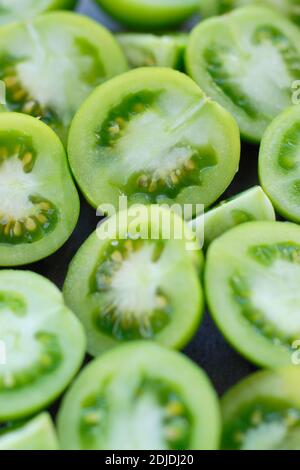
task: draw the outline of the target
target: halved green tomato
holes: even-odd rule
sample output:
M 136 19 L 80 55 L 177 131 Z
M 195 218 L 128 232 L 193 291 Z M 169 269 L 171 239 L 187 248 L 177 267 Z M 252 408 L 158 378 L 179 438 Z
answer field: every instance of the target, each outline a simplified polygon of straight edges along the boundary
M 52 10 L 72 8 L 75 6 L 77 0 L 0 0 L 0 24 L 10 23 L 16 21 L 20 21 L 29 19 L 42 13 L 46 11 Z
M 1 352 L 0 375 L 0 422 L 27 416 L 44 407 L 54 400 L 64 390 L 80 367 L 85 351 L 85 336 L 81 325 L 77 319 L 65 305 L 60 291 L 48 280 L 37 274 L 27 271 L 1 270 L 0 275 L 0 336 Z
M 58 441 L 53 423 L 49 414 L 44 412 L 27 422 L 14 426 L 6 432 L 2 433 L 0 428 L 0 450 L 58 450 L 59 446 Z
M 118 34 L 117 38 L 121 46 L 131 68 L 134 68 L 146 66 L 151 66 L 168 67 L 176 69 L 182 69 L 184 60 L 183 57 L 188 39 L 188 35 L 183 33 L 182 34 L 164 35 L 160 36 L 151 34 L 127 33 Z
M 263 137 L 259 155 L 259 172 L 261 184 L 273 203 L 277 211 L 288 219 L 292 220 L 299 223 L 300 221 L 300 106 L 293 106 L 279 115 L 272 123 Z
M 140 206 L 140 211 L 138 217 L 131 211 L 120 213 L 106 220 L 86 241 L 75 256 L 69 268 L 64 287 L 65 302 L 78 316 L 83 324 L 88 336 L 88 350 L 91 355 L 98 355 L 108 349 L 128 341 L 141 339 L 154 340 L 168 347 L 180 348 L 187 344 L 197 328 L 203 312 L 203 299 L 199 273 L 203 260 L 193 235 L 189 231 L 181 218 L 170 211 L 155 205 L 151 207 Z
M 173 450 L 214 449 L 218 446 L 220 426 L 218 402 L 214 391 L 204 372 L 188 359 L 179 353 L 159 347 L 153 343 L 140 342 L 124 345 L 106 353 L 89 364 L 78 377 L 65 397 L 58 418 L 58 430 L 62 449 L 82 449 L 93 450 L 97 449 L 140 450 Z
M 0 79 L 5 81 L 7 92 L 6 100 L 8 110 L 20 112 L 38 117 L 49 125 L 66 141 L 69 126 L 75 112 L 94 87 L 111 77 L 126 70 L 127 66 L 125 58 L 117 42 L 105 28 L 84 16 L 69 12 L 51 12 L 25 23 L 16 23 L 0 28 Z
M 187 69 L 192 78 L 201 86 L 206 93 L 221 104 L 231 112 L 238 122 L 243 137 L 252 141 L 259 142 L 266 128 L 270 123 L 281 111 L 290 106 L 292 93 L 291 88 L 294 81 L 300 79 L 300 33 L 299 28 L 274 10 L 260 7 L 244 7 L 224 16 L 207 20 L 198 25 L 191 34 L 186 53 L 186 63 Z
M 199 11 L 199 0 L 112 0 L 96 0 L 106 11 L 117 19 L 124 23 L 139 29 L 163 28 L 178 24 L 189 18 L 194 13 Z
M 276 371 L 262 371 L 255 373 L 243 380 L 226 393 L 221 402 L 221 406 L 223 418 L 223 431 L 222 448 L 226 450 L 300 450 L 300 372 L 298 368 L 290 366 Z
M 205 278 L 207 298 L 210 310 L 218 326 L 233 346 L 251 361 L 262 366 L 275 367 L 290 364 L 294 341 L 300 339 L 300 293 L 299 289 L 300 275 L 300 229 L 298 225 L 286 222 L 261 222 L 245 223 L 229 231 L 212 243 L 208 250 Z
M 200 0 L 200 9 L 202 17 L 206 17 L 218 15 L 226 13 L 235 8 L 251 5 L 264 6 L 271 7 L 288 16 L 292 20 L 297 23 L 300 23 L 300 7 L 299 0 Z
M 190 227 L 196 231 L 201 242 L 201 235 L 203 238 L 203 242 L 205 249 L 215 239 L 231 228 L 243 223 L 256 220 L 275 220 L 275 214 L 274 209 L 269 199 L 260 186 L 256 186 L 222 202 L 217 206 L 189 222 Z
M 231 181 L 238 168 L 240 152 L 240 141 L 238 127 L 228 112 L 206 96 L 190 78 L 179 72 L 165 68 L 148 67 L 134 70 L 113 79 L 97 88 L 82 106 L 76 115 L 71 127 L 68 147 L 70 164 L 77 182 L 88 201 L 96 207 L 102 204 L 111 203 L 118 211 L 119 195 L 126 195 L 129 203 L 203 204 L 210 205 L 222 194 Z
M 64 148 L 55 133 L 47 126 L 35 118 L 17 113 L 0 113 L 0 266 L 12 266 L 28 264 L 43 258 L 55 252 L 68 239 L 75 227 L 79 213 L 79 198 L 70 174 Z

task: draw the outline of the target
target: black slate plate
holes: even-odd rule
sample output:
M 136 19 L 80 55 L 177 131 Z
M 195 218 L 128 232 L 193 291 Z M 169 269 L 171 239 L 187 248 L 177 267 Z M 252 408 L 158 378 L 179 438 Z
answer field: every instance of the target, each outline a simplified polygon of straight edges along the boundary
M 215 326 L 207 311 L 204 320 L 200 328 L 192 341 L 184 351 L 189 357 L 206 370 L 219 394 L 223 394 L 226 390 L 239 380 L 255 370 L 254 366 L 249 363 L 236 353 L 227 343 Z M 67 243 L 55 254 L 40 262 L 27 266 L 26 268 L 44 275 L 61 288 L 64 281 L 68 265 L 77 250 L 95 228 L 99 220 L 94 209 L 89 206 L 82 198 L 80 219 L 75 231 Z M 233 182 L 222 198 L 226 198 L 257 184 L 257 165 L 258 147 L 250 145 L 243 145 L 240 169 Z M 78 12 L 88 15 L 105 25 L 112 31 L 117 31 L 121 29 L 119 25 L 101 11 L 99 7 L 90 0 L 81 0 L 78 5 Z M 196 20 L 192 20 L 188 27 Z

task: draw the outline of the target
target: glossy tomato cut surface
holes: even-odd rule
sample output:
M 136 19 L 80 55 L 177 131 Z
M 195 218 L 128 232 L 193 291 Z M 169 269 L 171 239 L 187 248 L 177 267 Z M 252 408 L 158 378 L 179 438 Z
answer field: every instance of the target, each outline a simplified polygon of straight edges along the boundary
M 62 9 L 66 9 L 73 8 L 78 0 L 0 0 L 0 24 L 12 23 L 13 22 L 27 20 L 34 17 L 47 11 Z
M 107 12 L 120 21 L 134 28 L 139 29 L 164 28 L 178 24 L 189 18 L 194 13 L 198 12 L 199 8 L 199 0 L 112 0 L 96 0 Z
M 7 428 L 1 429 L 0 436 L 0 450 L 58 450 L 59 446 L 55 428 L 50 416 L 46 411 L 28 421 L 13 423 L 7 426 Z
M 219 204 L 198 217 L 189 222 L 190 226 L 199 236 L 199 240 L 201 240 L 201 235 L 204 234 L 204 241 L 203 245 L 206 249 L 214 239 L 220 236 L 225 232 L 234 227 L 243 223 L 256 220 L 275 220 L 275 214 L 274 209 L 269 199 L 260 186 L 255 186 L 227 200 L 223 201 Z
M 37 274 L 27 271 L 1 270 L 0 275 L 0 336 L 1 344 L 5 346 L 5 359 L 0 365 L 0 421 L 3 422 L 28 416 L 50 404 L 61 394 L 78 370 L 82 362 L 85 350 L 85 337 L 82 326 L 77 319 L 64 303 L 62 295 L 58 289 L 48 280 Z
M 70 173 L 64 147 L 53 131 L 43 123 L 32 117 L 17 113 L 0 113 L 0 266 L 14 266 L 28 264 L 46 257 L 58 250 L 69 237 L 74 229 L 78 219 L 79 211 L 79 198 Z
M 299 314 L 300 296 L 298 286 L 300 279 L 300 226 L 285 222 L 261 222 L 249 222 L 236 227 L 214 241 L 208 249 L 205 277 L 207 299 L 210 311 L 220 330 L 235 348 L 249 360 L 264 367 L 276 367 L 290 364 L 294 341 L 298 340 L 300 333 L 300 319 Z
M 287 219 L 300 223 L 300 169 L 299 165 L 300 161 L 300 106 L 293 106 L 279 115 L 270 125 L 263 137 L 259 155 L 259 174 L 261 183 L 264 189 L 269 196 L 278 212 Z
M 89 364 L 79 376 L 65 397 L 59 412 L 58 423 L 59 436 L 63 449 L 92 450 L 102 449 L 137 450 L 173 450 L 214 449 L 218 447 L 220 426 L 218 403 L 215 393 L 205 373 L 188 359 L 179 353 L 162 348 L 152 343 L 138 342 L 119 347 L 103 355 Z
M 134 70 L 121 75 L 98 87 L 84 103 L 74 118 L 70 132 L 68 151 L 70 164 L 76 180 L 87 200 L 95 207 L 107 203 L 111 204 L 118 210 L 120 194 L 127 196 L 129 204 L 138 203 L 150 204 L 157 203 L 174 204 L 202 204 L 208 207 L 223 193 L 233 178 L 238 168 L 240 153 L 240 139 L 237 124 L 226 110 L 208 98 L 190 78 L 179 72 L 167 68 L 149 67 Z
M 300 401 L 299 397 L 300 375 L 298 367 L 291 367 L 270 371 L 261 371 L 253 374 L 234 386 L 223 397 L 221 403 L 223 422 L 223 429 L 222 448 L 228 450 L 300 450 Z
M 226 108 L 237 119 L 243 138 L 255 142 L 260 142 L 265 129 L 279 113 L 291 105 L 292 83 L 300 79 L 300 33 L 299 28 L 275 10 L 261 7 L 245 7 L 234 11 L 230 14 L 205 20 L 198 25 L 191 34 L 187 48 L 186 57 L 186 64 L 188 72 L 191 76 L 207 94 Z
M 80 105 L 96 86 L 115 75 L 124 72 L 127 68 L 126 60 L 117 42 L 106 28 L 86 17 L 70 12 L 50 12 L 23 23 L 16 23 L 5 26 L 0 30 L 0 78 L 6 83 L 6 106 L 9 111 L 17 111 L 37 117 L 53 128 L 66 144 L 69 125 L 74 115 Z
M 197 329 L 203 313 L 203 299 L 200 275 L 203 255 L 197 247 L 197 243 L 191 236 L 181 239 L 176 239 L 172 228 L 170 239 L 164 238 L 163 228 L 169 224 L 176 228 L 177 233 L 187 230 L 181 218 L 157 206 L 152 206 L 149 210 L 145 209 L 139 219 L 140 234 L 136 234 L 133 228 L 133 218 L 129 213 L 116 215 L 103 222 L 98 231 L 93 233 L 78 251 L 70 265 L 64 286 L 64 295 L 67 305 L 76 313 L 87 331 L 89 353 L 96 356 L 111 348 L 127 342 L 144 339 L 154 341 L 171 348 L 181 348 L 186 345 Z M 158 234 L 152 239 L 144 239 L 142 234 L 146 232 Z M 102 233 L 109 235 L 102 240 Z M 194 251 L 188 251 L 193 243 Z M 119 227 L 115 235 L 114 231 L 115 226 Z
M 200 0 L 200 8 L 201 16 L 206 17 L 219 15 L 227 13 L 233 9 L 251 5 L 256 6 L 264 6 L 276 9 L 279 12 L 285 15 L 289 18 L 296 23 L 300 23 L 300 15 L 299 0 Z

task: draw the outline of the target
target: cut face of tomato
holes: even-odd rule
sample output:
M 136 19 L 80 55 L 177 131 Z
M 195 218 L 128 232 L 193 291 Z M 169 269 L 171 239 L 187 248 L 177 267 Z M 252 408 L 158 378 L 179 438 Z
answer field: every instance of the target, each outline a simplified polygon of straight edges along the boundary
M 232 228 L 243 223 L 256 220 L 275 220 L 275 214 L 274 209 L 269 199 L 260 186 L 256 186 L 235 196 L 228 200 L 222 202 L 217 206 L 189 222 L 190 227 L 198 233 L 200 240 L 203 233 L 204 235 L 204 248 L 207 248 L 213 240 Z
M 96 207 L 102 204 L 111 204 L 118 210 L 120 194 L 127 196 L 129 204 L 138 203 L 150 204 L 157 203 L 174 204 L 199 204 L 210 205 L 222 194 L 232 180 L 238 168 L 240 153 L 240 141 L 238 128 L 234 120 L 226 110 L 208 98 L 191 79 L 179 72 L 167 68 L 149 67 L 134 70 L 113 79 L 97 88 L 81 107 L 72 124 L 68 147 L 70 164 L 75 178 L 87 200 Z
M 157 206 L 153 206 L 139 218 L 140 235 L 136 235 L 132 229 L 132 222 L 129 214 L 119 214 L 104 221 L 99 230 L 90 236 L 75 256 L 69 268 L 64 287 L 64 294 L 67 305 L 76 313 L 84 326 L 88 337 L 88 351 L 93 355 L 98 355 L 111 348 L 126 342 L 141 339 L 153 340 L 165 346 L 179 349 L 186 345 L 197 329 L 203 312 L 203 299 L 200 275 L 203 260 L 201 251 L 188 251 L 189 245 L 194 244 L 196 249 L 197 242 L 184 234 L 183 220 L 172 213 Z M 170 239 L 163 239 L 163 231 L 169 223 L 184 235 L 181 239 L 175 239 L 172 228 Z M 152 239 L 142 239 L 142 233 L 152 233 Z M 107 233 L 105 240 L 101 238 L 101 233 Z M 118 225 L 118 232 L 114 233 L 115 224 Z
M 199 8 L 199 0 L 112 0 L 96 0 L 107 12 L 120 21 L 134 28 L 141 30 L 145 29 L 164 28 L 176 25 L 187 19 L 194 13 L 198 12 Z
M 176 69 L 182 69 L 184 60 L 183 58 L 188 38 L 188 34 L 181 33 L 183 34 L 164 35 L 160 36 L 151 34 L 127 33 L 123 33 L 116 36 L 121 46 L 131 68 L 151 66 L 168 67 Z
M 200 11 L 202 16 L 205 17 L 220 15 L 228 12 L 236 8 L 252 5 L 259 6 L 264 6 L 276 9 L 279 12 L 285 15 L 289 18 L 296 23 L 300 23 L 300 7 L 299 0 L 200 0 Z
M 245 223 L 229 231 L 212 243 L 208 250 L 205 278 L 207 298 L 210 310 L 219 328 L 234 347 L 251 361 L 264 367 L 276 367 L 290 364 L 294 341 L 300 339 L 300 319 L 299 315 L 300 299 L 298 285 L 300 281 L 300 228 L 297 224 L 278 222 L 261 222 Z
M 276 209 L 280 214 L 288 219 L 300 223 L 300 110 L 300 106 L 293 106 L 284 112 L 273 121 L 263 137 L 259 157 L 259 173 L 262 186 L 272 201 Z
M 32 415 L 36 411 L 45 407 L 62 393 L 80 367 L 85 351 L 85 337 L 81 325 L 77 319 L 65 305 L 61 293 L 51 282 L 39 275 L 28 271 L 0 270 L 0 338 L 3 355 L 0 367 L 0 423 Z
M 58 250 L 69 237 L 74 229 L 78 219 L 79 211 L 79 199 L 69 171 L 66 155 L 63 146 L 54 132 L 38 120 L 18 113 L 0 113 L 0 266 L 14 266 L 27 264 L 43 258 Z
M 186 55 L 186 64 L 188 72 L 191 76 L 207 94 L 228 109 L 236 119 L 240 127 L 241 133 L 244 138 L 255 142 L 259 142 L 266 128 L 277 115 L 291 104 L 291 89 L 292 83 L 300 78 L 300 32 L 298 27 L 274 10 L 260 7 L 245 7 L 226 15 L 201 22 L 191 33 Z
M 5 430 L 0 429 L 0 450 L 58 450 L 59 446 L 54 425 L 50 416 L 48 413 L 44 412 L 27 422 L 23 422 L 10 426 Z
M 0 24 L 4 24 L 19 21 L 27 20 L 33 17 L 50 10 L 54 10 L 72 8 L 75 6 L 77 0 L 0 0 Z
M 59 437 L 63 449 L 94 450 L 100 449 L 139 450 L 172 450 L 215 449 L 218 445 L 220 428 L 218 404 L 215 393 L 204 372 L 189 360 L 179 353 L 162 348 L 152 343 L 138 342 L 122 346 L 106 353 L 88 365 L 79 376 L 65 397 L 59 413 L 58 422 Z
M 16 23 L 3 27 L 0 32 L 0 78 L 6 83 L 6 101 L 8 110 L 21 112 L 41 119 L 55 130 L 66 143 L 69 125 L 78 108 L 94 87 L 111 77 L 126 70 L 127 66 L 125 58 L 117 42 L 104 27 L 85 17 L 69 12 L 51 12 L 24 23 Z
M 223 421 L 223 429 L 222 448 L 228 450 L 300 450 L 300 402 L 299 398 L 300 376 L 299 368 L 292 366 L 288 368 L 278 369 L 274 371 L 260 371 L 243 380 L 226 393 L 221 402 Z

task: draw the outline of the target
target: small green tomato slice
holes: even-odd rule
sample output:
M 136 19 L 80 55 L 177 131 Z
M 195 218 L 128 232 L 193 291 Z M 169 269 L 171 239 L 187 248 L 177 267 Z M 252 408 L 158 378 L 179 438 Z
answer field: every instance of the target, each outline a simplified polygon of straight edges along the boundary
M 300 106 L 294 106 L 285 111 L 276 118 L 269 127 L 263 137 L 259 157 L 259 172 L 261 184 L 273 203 L 277 211 L 282 215 L 288 219 L 300 223 Z
M 0 0 L 0 24 L 4 24 L 13 22 L 27 20 L 47 11 L 53 10 L 73 8 L 75 5 L 77 0 Z
M 232 229 L 214 241 L 208 250 L 205 279 L 207 298 L 210 310 L 218 326 L 230 343 L 249 360 L 259 365 L 270 367 L 275 367 L 290 364 L 293 344 L 300 338 L 300 318 L 299 314 L 300 304 L 299 284 L 300 280 L 300 228 L 297 224 L 266 221 L 247 222 Z
M 138 218 L 138 232 L 136 233 L 133 216 L 130 211 L 118 214 L 106 220 L 86 241 L 75 256 L 69 268 L 64 287 L 64 295 L 66 303 L 78 316 L 87 332 L 89 353 L 96 356 L 108 349 L 129 341 L 143 339 L 156 341 L 165 346 L 179 349 L 186 345 L 197 329 L 203 312 L 203 298 L 199 270 L 202 265 L 202 254 L 181 218 L 170 211 L 154 205 L 150 208 L 141 207 L 143 210 Z M 175 228 L 170 231 L 170 239 L 165 238 L 164 230 L 169 225 Z M 152 239 L 143 238 L 143 234 L 152 234 Z M 182 233 L 183 237 L 179 239 L 174 233 Z
M 95 450 L 99 449 L 140 450 L 180 450 L 215 449 L 218 445 L 220 428 L 218 402 L 214 391 L 204 372 L 188 359 L 179 353 L 159 347 L 153 343 L 139 342 L 121 346 L 106 353 L 88 365 L 79 376 L 65 397 L 58 418 L 58 432 L 63 449 Z
M 259 6 L 264 6 L 273 8 L 277 10 L 281 13 L 287 16 L 296 23 L 300 23 L 300 7 L 299 0 L 200 0 L 200 10 L 202 17 L 206 17 L 218 15 L 226 13 L 236 8 L 252 5 Z
M 300 79 L 300 33 L 299 28 L 275 10 L 259 7 L 245 7 L 223 16 L 206 20 L 200 23 L 191 34 L 186 53 L 186 64 L 188 72 L 204 91 L 231 112 L 239 124 L 242 136 L 248 140 L 259 142 L 266 128 L 277 115 L 291 105 L 291 88 L 294 81 Z
M 18 113 L 0 113 L 0 266 L 14 266 L 27 264 L 41 259 L 58 250 L 69 237 L 74 229 L 78 219 L 79 211 L 79 198 L 70 174 L 64 147 L 53 131 L 47 126 L 35 118 Z
M 86 101 L 77 113 L 71 127 L 68 147 L 70 164 L 75 178 L 87 200 L 95 207 L 108 203 L 118 209 L 120 195 L 126 195 L 129 203 L 203 204 L 207 206 L 213 203 L 224 191 L 232 180 L 238 168 L 240 152 L 240 140 L 237 124 L 226 110 L 208 98 L 188 76 L 167 68 L 149 67 L 133 70 L 113 79 L 97 88 Z
M 144 29 L 163 28 L 176 25 L 187 19 L 199 10 L 199 0 L 112 0 L 96 0 L 107 12 L 120 21 L 139 30 Z
M 23 23 L 15 23 L 1 28 L 0 35 L 0 78 L 6 83 L 6 106 L 8 110 L 32 115 L 41 119 L 55 130 L 65 143 L 69 126 L 74 115 L 80 105 L 96 86 L 113 76 L 126 70 L 127 66 L 125 58 L 117 42 L 106 28 L 83 16 L 69 12 L 51 12 Z
M 243 380 L 228 391 L 222 399 L 221 405 L 223 420 L 223 429 L 222 448 L 226 450 L 300 450 L 300 400 L 299 396 L 300 374 L 298 367 L 291 366 L 286 368 L 281 368 L 274 371 L 262 371 L 255 373 Z
M 62 393 L 80 367 L 85 351 L 85 338 L 82 326 L 77 319 L 65 305 L 60 291 L 50 282 L 41 276 L 31 272 L 7 270 L 1 270 L 0 275 L 0 336 L 1 352 L 0 375 L 0 422 L 21 418 L 31 415 L 36 411 L 45 407 Z
M 168 67 L 176 69 L 181 69 L 183 66 L 183 57 L 188 38 L 188 34 L 168 35 L 159 36 L 151 34 L 123 33 L 116 36 L 121 46 L 131 68 L 150 66 Z
M 269 199 L 260 186 L 256 186 L 235 196 L 228 200 L 224 201 L 204 214 L 189 222 L 192 229 L 196 231 L 199 235 L 204 234 L 203 242 L 205 249 L 215 239 L 231 228 L 246 222 L 258 220 L 275 220 L 275 214 L 274 209 Z
M 0 450 L 17 450 L 21 451 L 28 450 L 58 450 L 59 446 L 58 441 L 53 423 L 49 414 L 44 412 L 27 422 L 15 427 L 7 432 L 2 433 L 0 428 Z

